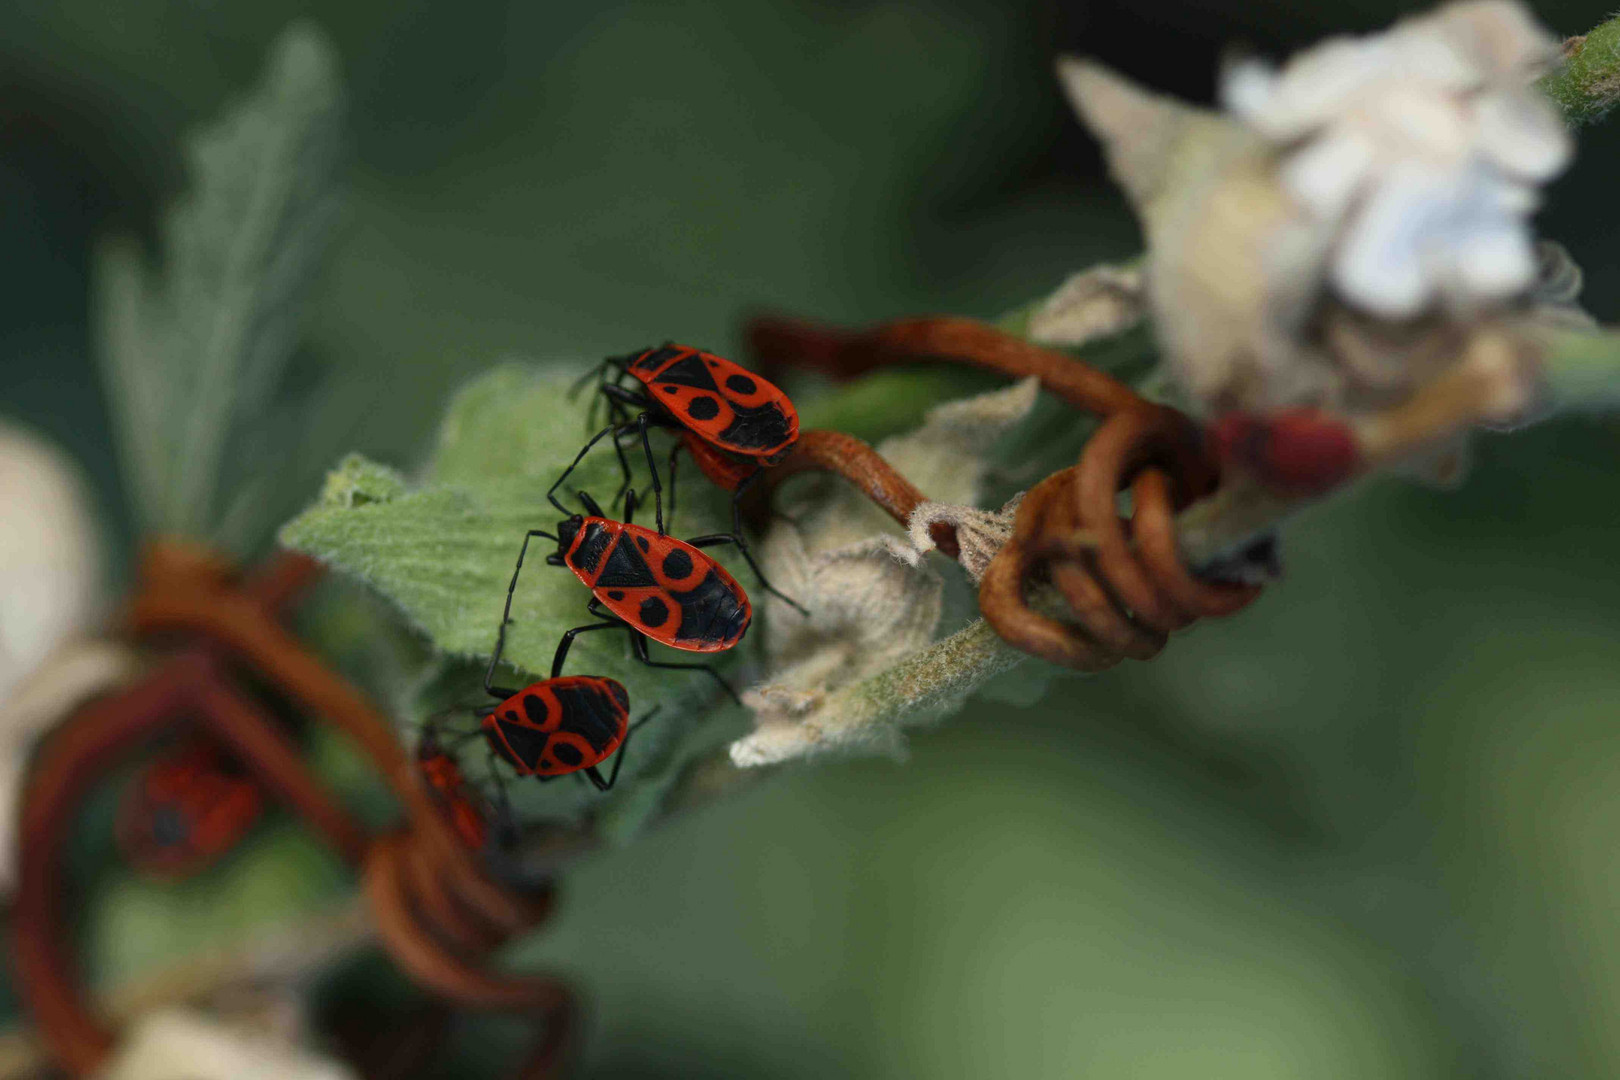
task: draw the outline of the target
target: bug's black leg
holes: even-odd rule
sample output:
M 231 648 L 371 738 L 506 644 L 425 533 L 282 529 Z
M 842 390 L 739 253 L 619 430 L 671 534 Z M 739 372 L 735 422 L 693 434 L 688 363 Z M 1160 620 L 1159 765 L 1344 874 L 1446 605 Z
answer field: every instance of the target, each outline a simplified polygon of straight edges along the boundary
M 769 592 L 778 597 L 807 618 L 810 614 L 804 607 L 771 585 L 755 561 L 751 551 L 747 544 L 742 522 L 742 499 L 748 491 L 763 474 L 761 470 L 756 470 L 739 483 L 733 494 L 732 503 L 733 531 L 740 551 L 763 587 Z
M 615 430 L 614 436 L 611 440 L 620 466 L 622 478 L 620 485 L 609 505 L 616 505 L 629 489 L 632 482 L 632 472 L 623 446 L 619 440 L 619 434 L 623 426 Z
M 602 508 L 587 492 L 576 490 L 575 494 L 589 515 L 596 517 L 606 517 L 605 513 Z
M 648 435 L 649 416 L 645 411 L 640 414 L 637 423 L 655 497 L 655 519 L 657 531 L 660 536 L 665 535 L 665 529 L 662 502 L 662 487 L 653 456 Z
M 650 402 L 644 395 L 628 389 L 616 383 L 605 383 L 601 389 L 601 394 L 610 401 L 626 407 L 644 410 L 650 408 Z
M 500 847 L 510 847 L 516 841 L 517 835 L 515 816 L 512 810 L 505 779 L 496 765 L 497 755 L 491 746 L 488 751 L 488 772 L 496 787 L 497 795 L 495 807 L 495 832 Z
M 756 563 L 740 530 L 734 534 L 712 534 L 689 539 L 684 541 L 693 547 L 704 548 L 729 543 L 737 546 L 755 575 L 764 589 L 782 600 L 803 616 L 808 617 L 809 613 L 804 607 L 770 584 Z
M 609 417 L 622 427 L 632 422 L 632 414 L 631 410 L 624 401 L 610 395 L 609 391 L 620 389 L 604 383 L 598 400 L 606 405 Z
M 565 632 L 561 639 L 557 650 L 555 654 L 551 672 L 551 678 L 556 678 L 560 676 L 564 661 L 575 637 L 581 633 L 623 626 L 624 624 L 617 620 L 612 620 L 573 628 Z
M 659 662 L 649 659 L 646 636 L 626 624 L 622 624 L 628 630 L 634 655 L 639 662 L 649 667 L 673 670 L 700 670 L 705 672 L 716 681 L 719 685 L 736 703 L 741 704 L 740 698 L 730 684 L 712 666 L 704 664 L 688 664 Z
M 676 475 L 678 454 L 685 445 L 684 439 L 677 439 L 672 445 L 668 457 L 668 464 L 669 518 L 672 528 L 676 510 Z
M 559 502 L 555 495 L 556 491 L 579 464 L 592 447 L 601 439 L 617 429 L 617 425 L 611 423 L 597 432 L 589 439 L 573 461 L 557 479 L 547 493 L 547 498 L 557 510 L 565 516 L 569 515 L 570 511 Z M 628 469 L 628 463 L 624 466 Z
M 504 649 L 504 639 L 507 625 L 510 621 L 510 610 L 529 541 L 536 536 L 541 536 L 554 539 L 550 534 L 540 530 L 529 530 L 525 535 L 508 589 L 501 622 L 498 628 L 496 645 L 483 681 L 484 690 L 492 696 L 503 698 L 508 697 L 517 692 L 499 690 L 490 684 Z

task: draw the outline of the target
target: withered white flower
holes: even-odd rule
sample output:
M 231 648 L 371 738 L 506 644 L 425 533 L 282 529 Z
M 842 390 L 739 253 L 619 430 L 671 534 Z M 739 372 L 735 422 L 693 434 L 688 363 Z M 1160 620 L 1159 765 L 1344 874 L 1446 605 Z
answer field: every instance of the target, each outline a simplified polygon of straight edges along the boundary
M 6 511 L 0 518 L 0 700 L 6 699 L 64 638 L 83 629 L 95 611 L 100 581 L 99 537 L 76 469 L 57 449 L 16 428 L 0 427 L 0 504 Z
M 931 527 L 939 523 L 952 526 L 960 549 L 957 561 L 975 584 L 981 580 L 990 562 L 1011 537 L 1018 507 L 1023 498 L 1021 492 L 999 510 L 993 511 L 929 501 L 920 505 L 914 510 L 908 523 L 908 534 L 913 547 L 920 553 L 936 548 Z
M 755 714 L 756 731 L 731 745 L 731 760 L 740 767 L 758 766 L 832 751 L 898 753 L 904 748 L 898 721 L 902 715 L 915 719 L 910 698 L 890 710 L 863 697 L 855 716 L 827 703 L 841 699 L 838 692 L 889 670 L 933 642 L 944 606 L 944 581 L 923 556 L 932 540 L 917 546 L 859 493 L 843 487 L 795 520 L 778 519 L 763 543 L 763 564 L 770 579 L 809 610 L 809 618 L 798 616 L 776 597 L 766 599 L 765 644 L 770 666 L 765 678 L 743 696 Z M 906 478 L 941 501 L 924 505 L 930 513 L 971 524 L 984 515 L 984 535 L 974 542 L 976 556 L 994 548 L 997 514 L 972 509 L 981 497 L 988 449 L 1033 408 L 1039 385 L 1032 378 L 1008 388 L 934 408 L 918 430 L 884 441 L 877 449 Z M 913 696 L 930 681 L 926 669 L 907 682 Z M 944 669 L 932 674 L 943 683 L 959 677 Z
M 1479 358 L 1511 354 L 1515 328 L 1543 310 L 1529 220 L 1540 184 L 1564 166 L 1571 137 L 1530 81 L 1557 52 L 1553 42 L 1518 5 L 1502 0 L 1474 0 L 1403 22 L 1380 36 L 1329 41 L 1276 70 L 1256 61 L 1234 65 L 1223 80 L 1227 112 L 1198 108 L 1145 90 L 1092 62 L 1061 59 L 1058 75 L 1081 117 L 1101 140 L 1111 169 L 1141 218 L 1148 239 L 1147 298 L 1168 370 L 1194 409 L 1205 414 L 1320 407 L 1355 421 L 1358 437 L 1377 429 L 1376 453 L 1363 445 L 1365 462 L 1393 463 L 1445 443 L 1476 425 L 1519 422 L 1536 395 L 1536 374 L 1527 352 L 1507 365 Z M 1413 406 L 1387 423 L 1382 415 L 1399 405 Z M 1457 385 L 1490 387 L 1459 395 Z
M 1031 314 L 1027 331 L 1030 339 L 1040 344 L 1075 348 L 1100 338 L 1118 333 L 1140 323 L 1146 315 L 1145 285 L 1141 269 L 1137 266 L 1104 264 L 1073 274 Z
M 1282 152 L 1281 182 L 1316 226 L 1335 234 L 1328 270 L 1331 284 L 1345 301 L 1382 317 L 1411 317 L 1437 301 L 1465 310 L 1510 296 L 1530 286 L 1537 270 L 1528 218 L 1538 204 L 1537 187 L 1561 171 L 1571 158 L 1572 140 L 1554 107 L 1529 83 L 1558 57 L 1557 42 L 1510 0 L 1473 0 L 1399 23 L 1384 34 L 1325 42 L 1292 58 L 1279 72 L 1254 59 L 1234 65 L 1223 78 L 1223 100 L 1234 115 Z
M 101 554 L 98 530 L 76 469 L 57 449 L 24 431 L 0 425 L 0 564 L 0 892 L 10 891 L 14 876 L 14 824 L 24 766 L 32 742 L 67 709 L 126 673 L 132 661 L 126 649 L 109 644 L 78 641 L 98 614 L 101 585 Z

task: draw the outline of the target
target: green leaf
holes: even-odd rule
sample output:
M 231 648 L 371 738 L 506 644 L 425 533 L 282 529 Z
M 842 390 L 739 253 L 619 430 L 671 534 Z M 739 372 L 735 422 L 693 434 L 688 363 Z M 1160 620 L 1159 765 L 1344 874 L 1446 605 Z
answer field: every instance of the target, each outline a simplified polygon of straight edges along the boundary
M 347 885 L 348 875 L 340 860 L 319 839 L 293 821 L 267 820 L 235 851 L 206 872 L 182 881 L 153 880 L 123 875 L 97 891 L 85 917 L 84 933 L 88 954 L 96 959 L 94 976 L 102 982 L 117 982 L 182 958 L 219 950 L 259 929 L 285 923 L 292 912 L 313 913 L 329 907 Z
M 335 177 L 339 159 L 341 99 L 334 49 L 312 26 L 298 23 L 284 32 L 272 48 L 263 82 L 252 95 L 186 141 L 192 187 L 161 221 L 163 266 L 154 271 L 129 237 L 111 237 L 98 246 L 94 270 L 94 325 L 136 514 L 146 529 L 210 537 L 222 526 L 221 492 L 232 486 L 232 443 L 271 412 L 288 361 L 298 341 L 302 311 L 337 216 Z
M 1562 108 L 1571 125 L 1592 123 L 1602 119 L 1620 100 L 1620 16 L 1615 16 L 1581 36 L 1569 40 L 1565 45 L 1566 62 L 1556 71 L 1542 78 L 1538 85 Z
M 281 541 L 367 583 L 388 600 L 442 652 L 454 657 L 484 659 L 491 654 L 508 586 L 527 529 L 554 530 L 560 514 L 546 500 L 546 490 L 586 441 L 585 393 L 572 402 L 566 396 L 575 373 L 506 364 L 469 383 L 450 403 L 424 485 L 408 491 L 397 472 L 352 454 L 329 476 L 322 500 L 283 528 Z M 595 621 L 584 610 L 590 594 L 571 573 L 542 561 L 556 545 L 540 536 L 532 539 L 513 603 L 505 655 L 514 667 L 537 678 L 547 675 L 560 637 L 570 628 Z M 568 672 L 606 675 L 624 681 L 637 705 L 685 698 L 710 701 L 715 686 L 706 676 L 653 672 L 630 659 L 624 634 L 604 632 L 580 635 L 570 653 Z M 678 517 L 668 523 L 677 536 L 718 530 L 726 498 L 688 470 L 679 489 Z M 569 489 L 587 490 L 605 504 L 619 486 L 621 473 L 605 439 L 570 476 Z M 645 487 L 644 458 L 635 454 L 637 483 Z M 650 505 L 636 517 L 651 520 Z

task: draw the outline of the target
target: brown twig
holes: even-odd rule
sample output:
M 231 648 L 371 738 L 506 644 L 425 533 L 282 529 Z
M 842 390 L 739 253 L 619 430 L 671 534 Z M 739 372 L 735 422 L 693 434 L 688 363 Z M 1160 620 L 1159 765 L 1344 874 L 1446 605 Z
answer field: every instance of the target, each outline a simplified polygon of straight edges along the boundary
M 1045 389 L 1083 411 L 1104 415 L 1134 407 L 1143 400 L 1132 388 L 1104 372 L 1084 364 L 1065 353 L 1038 346 L 981 322 L 958 317 L 940 316 L 893 321 L 862 331 L 852 331 L 781 317 L 755 318 L 745 330 L 752 354 L 761 364 L 777 363 L 823 371 L 839 377 L 849 377 L 889 365 L 941 361 L 965 364 L 1017 379 L 1035 376 Z
M 955 317 L 901 320 L 864 331 L 845 331 L 782 319 L 756 320 L 747 332 L 757 355 L 847 376 L 888 364 L 939 361 L 967 364 L 1015 378 L 1035 376 L 1045 389 L 1104 421 L 1083 450 L 1079 464 L 1049 477 L 1026 494 L 1015 520 L 1012 537 L 991 562 L 980 583 L 980 612 L 1001 637 L 1018 649 L 1070 667 L 1093 671 L 1128 658 L 1149 659 L 1163 647 L 1169 635 L 1199 617 L 1231 614 L 1254 599 L 1256 588 L 1204 582 L 1188 570 L 1177 547 L 1174 512 L 1214 491 L 1219 474 L 1194 423 L 1178 411 L 1151 403 L 1123 383 L 1064 354 L 1039 347 L 987 325 Z M 1050 582 L 1067 606 L 1066 619 L 1032 607 L 1031 593 Z M 1116 504 L 1118 493 L 1130 489 L 1134 510 L 1122 519 Z M 873 497 L 892 514 L 916 505 Z M 883 484 L 863 482 L 869 494 Z
M 236 751 L 252 771 L 351 861 L 364 861 L 380 936 L 406 971 L 459 1006 L 532 1012 L 545 1021 L 545 1031 L 522 1075 L 548 1076 L 559 1060 L 574 1010 L 568 989 L 554 979 L 493 974 L 480 961 L 500 941 L 543 920 L 551 906 L 551 889 L 517 896 L 487 876 L 444 821 L 387 723 L 360 694 L 276 623 L 275 615 L 317 578 L 319 567 L 301 556 L 283 555 L 239 586 L 231 567 L 204 549 L 172 542 L 154 544 L 143 559 L 142 589 L 130 605 L 127 623 L 142 638 L 178 638 L 188 643 L 137 684 L 85 707 L 46 742 L 29 780 L 24 808 L 20 879 L 13 928 L 19 981 L 40 1032 L 59 1065 L 78 1075 L 95 1070 L 110 1052 L 115 1036 L 84 999 L 59 898 L 64 894 L 59 854 L 74 815 L 88 793 L 132 748 L 178 722 L 194 720 Z M 368 842 L 356 824 L 316 780 L 272 720 L 235 686 L 230 666 L 243 665 L 317 717 L 335 724 L 359 745 L 406 808 L 409 830 Z
M 784 461 L 764 474 L 771 489 L 793 475 L 806 471 L 821 471 L 839 476 L 857 487 L 876 505 L 887 513 L 903 528 L 908 527 L 911 515 L 927 498 L 867 443 L 853 436 L 831 430 L 811 429 L 802 432 L 797 443 Z M 959 552 L 954 528 L 943 522 L 932 527 L 931 534 L 938 548 L 949 557 L 956 558 Z

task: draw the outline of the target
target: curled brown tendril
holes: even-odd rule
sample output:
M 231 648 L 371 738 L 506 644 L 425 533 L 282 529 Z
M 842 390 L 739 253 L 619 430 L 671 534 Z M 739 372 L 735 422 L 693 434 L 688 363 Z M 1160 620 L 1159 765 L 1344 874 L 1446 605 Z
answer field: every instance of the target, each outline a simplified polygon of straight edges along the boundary
M 1177 548 L 1174 514 L 1215 489 L 1219 475 L 1195 423 L 1176 410 L 1147 401 L 1122 382 L 1063 353 L 1040 347 L 973 320 L 943 317 L 904 320 L 853 333 L 780 318 L 755 320 L 747 334 L 758 355 L 780 364 L 810 367 L 847 376 L 888 364 L 939 361 L 966 364 L 1018 378 L 1035 376 L 1045 389 L 1104 422 L 1085 446 L 1078 464 L 1048 477 L 1025 494 L 1010 539 L 992 560 L 980 583 L 980 612 L 1002 638 L 1019 650 L 1079 670 L 1099 670 L 1127 658 L 1148 660 L 1162 649 L 1171 634 L 1201 617 L 1231 614 L 1255 599 L 1257 587 L 1203 581 L 1187 568 Z M 1048 584 L 1061 600 L 1062 616 L 1037 609 L 1031 599 Z M 1133 509 L 1122 517 L 1117 495 L 1129 490 Z
M 551 907 L 551 889 L 516 893 L 490 877 L 453 835 L 386 720 L 360 694 L 282 627 L 276 615 L 320 574 L 311 559 L 283 554 L 255 577 L 238 583 L 222 561 L 193 546 L 161 541 L 149 549 L 126 621 L 131 632 L 143 640 L 175 647 L 135 684 L 83 707 L 47 739 L 29 775 L 22 812 L 18 888 L 12 923 L 14 963 L 23 997 L 56 1064 L 70 1074 L 87 1075 L 103 1066 L 115 1042 L 114 1032 L 92 1007 L 83 989 L 64 904 L 63 853 L 78 809 L 130 752 L 177 725 L 191 724 L 225 744 L 278 796 L 350 862 L 362 865 L 377 934 L 403 971 L 454 1006 L 530 1014 L 541 1020 L 540 1037 L 519 1077 L 532 1080 L 556 1073 L 577 1014 L 569 988 L 553 978 L 495 973 L 483 963 L 494 947 L 543 921 Z M 296 748 L 239 680 L 242 670 L 271 685 L 310 716 L 340 728 L 380 773 L 405 810 L 405 827 L 370 838 L 309 770 Z
M 772 488 L 792 475 L 806 471 L 821 471 L 840 476 L 861 490 L 874 503 L 903 527 L 907 527 L 912 513 L 928 498 L 869 445 L 856 437 L 832 430 L 813 429 L 802 432 L 793 450 L 785 460 L 765 474 Z M 943 522 L 931 527 L 931 535 L 941 551 L 953 559 L 959 554 L 955 528 Z

